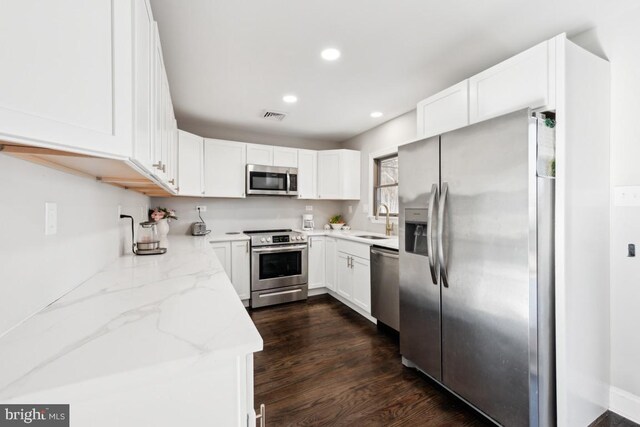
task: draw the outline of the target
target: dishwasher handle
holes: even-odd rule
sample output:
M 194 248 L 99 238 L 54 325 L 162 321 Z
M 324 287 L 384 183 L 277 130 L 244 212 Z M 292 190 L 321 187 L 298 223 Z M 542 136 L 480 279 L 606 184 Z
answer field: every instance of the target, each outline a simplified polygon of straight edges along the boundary
M 373 247 L 370 252 L 375 255 L 379 255 L 383 257 L 391 258 L 395 259 L 399 259 L 399 255 L 397 253 L 393 252 L 381 251 L 377 249 L 373 249 Z

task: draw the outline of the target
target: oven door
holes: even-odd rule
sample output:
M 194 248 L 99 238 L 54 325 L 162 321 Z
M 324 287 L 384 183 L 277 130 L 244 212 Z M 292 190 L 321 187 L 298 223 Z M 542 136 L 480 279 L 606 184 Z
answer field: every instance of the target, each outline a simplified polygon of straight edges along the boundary
M 293 245 L 252 248 L 251 279 L 251 291 L 265 290 L 288 286 L 306 284 L 308 276 L 308 250 L 306 244 L 302 245 Z
M 274 195 L 297 196 L 297 168 L 274 167 L 258 165 L 247 165 L 246 190 L 248 195 Z

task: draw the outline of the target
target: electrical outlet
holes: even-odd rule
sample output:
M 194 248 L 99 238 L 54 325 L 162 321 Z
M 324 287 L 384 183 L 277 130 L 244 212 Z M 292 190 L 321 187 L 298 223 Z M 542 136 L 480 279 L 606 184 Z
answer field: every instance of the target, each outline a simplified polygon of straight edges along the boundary
M 350 205 L 348 207 L 348 213 L 351 214 L 353 213 L 353 207 L 354 206 Z
M 195 209 L 197 213 L 199 209 L 200 212 L 206 212 L 207 210 L 207 206 L 205 205 L 197 205 L 195 208 Z
M 309 212 L 313 211 L 313 206 L 311 205 L 306 205 L 305 208 L 305 210 Z
M 619 186 L 614 188 L 614 206 L 640 206 L 640 186 Z
M 45 235 L 55 235 L 57 232 L 57 204 L 54 202 L 45 202 Z

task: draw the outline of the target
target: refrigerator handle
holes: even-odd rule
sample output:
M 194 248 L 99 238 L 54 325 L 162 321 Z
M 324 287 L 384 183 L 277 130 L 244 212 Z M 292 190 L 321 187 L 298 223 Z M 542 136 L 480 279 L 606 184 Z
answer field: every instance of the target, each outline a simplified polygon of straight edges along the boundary
M 436 265 L 434 252 L 433 247 L 433 222 L 435 211 L 434 207 L 435 207 L 436 198 L 438 197 L 438 185 L 433 183 L 431 190 L 431 194 L 429 202 L 428 212 L 427 231 L 427 254 L 432 281 L 434 285 L 438 285 L 438 276 L 436 270 Z
M 437 237 L 438 251 L 440 270 L 443 284 L 445 287 L 449 287 L 447 272 L 447 265 L 446 263 L 443 242 L 444 226 L 444 219 L 446 204 L 448 193 L 448 183 L 442 182 L 441 195 L 438 211 Z

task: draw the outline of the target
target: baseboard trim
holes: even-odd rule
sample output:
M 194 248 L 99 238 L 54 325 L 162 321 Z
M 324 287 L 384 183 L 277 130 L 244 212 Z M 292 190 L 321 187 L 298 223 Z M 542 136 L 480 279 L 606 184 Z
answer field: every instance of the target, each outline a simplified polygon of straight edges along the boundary
M 610 410 L 636 423 L 640 423 L 640 397 L 616 387 L 610 387 Z
M 350 308 L 368 320 L 377 325 L 377 320 L 359 307 L 346 299 L 337 293 L 331 290 L 327 290 L 327 293 L 331 296 Z

